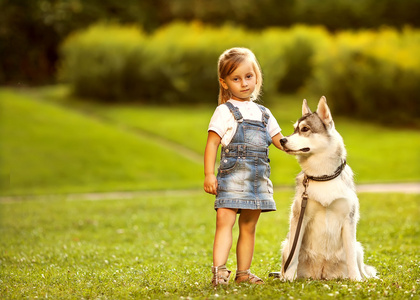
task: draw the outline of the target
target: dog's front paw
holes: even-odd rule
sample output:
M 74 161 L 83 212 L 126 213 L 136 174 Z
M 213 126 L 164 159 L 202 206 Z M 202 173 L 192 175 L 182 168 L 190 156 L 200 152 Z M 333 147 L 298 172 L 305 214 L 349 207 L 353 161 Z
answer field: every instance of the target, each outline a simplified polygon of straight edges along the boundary
M 354 276 L 350 276 L 350 280 L 355 281 L 363 281 L 363 279 L 361 275 L 352 275 Z
M 292 269 L 290 269 L 286 271 L 287 272 L 283 274 L 283 277 L 285 281 L 294 281 L 296 278 L 296 270 Z
M 283 282 L 287 281 L 286 280 L 284 277 L 284 274 L 281 272 L 271 272 L 270 274 L 269 272 L 269 277 L 273 277 L 274 279 L 279 280 Z

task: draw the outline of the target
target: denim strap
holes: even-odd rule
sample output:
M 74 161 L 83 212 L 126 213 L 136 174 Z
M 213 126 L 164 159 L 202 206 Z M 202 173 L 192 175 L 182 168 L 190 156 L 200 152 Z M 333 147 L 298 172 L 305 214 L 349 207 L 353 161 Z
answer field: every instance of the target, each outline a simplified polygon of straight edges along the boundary
M 261 105 L 257 104 L 260 109 L 262 113 L 262 121 L 264 124 L 264 126 L 267 126 L 268 122 L 268 120 L 270 117 L 270 116 L 267 112 L 265 107 Z
M 231 103 L 229 102 L 224 103 L 227 105 L 230 111 L 234 116 L 237 122 L 241 122 L 243 121 L 243 117 L 238 108 Z

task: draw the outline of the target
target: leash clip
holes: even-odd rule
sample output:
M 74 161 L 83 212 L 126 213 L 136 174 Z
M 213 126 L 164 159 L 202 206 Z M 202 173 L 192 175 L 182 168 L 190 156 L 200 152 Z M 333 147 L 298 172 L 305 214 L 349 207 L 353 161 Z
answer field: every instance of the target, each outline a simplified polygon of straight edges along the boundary
M 305 174 L 304 178 L 302 182 L 302 183 L 305 188 L 305 192 L 306 194 L 306 190 L 309 184 L 309 179 L 307 175 Z
M 305 176 L 303 180 L 304 192 L 302 194 L 302 198 L 301 207 L 304 208 L 306 207 L 308 198 L 307 190 L 309 183 L 309 178 L 305 175 Z

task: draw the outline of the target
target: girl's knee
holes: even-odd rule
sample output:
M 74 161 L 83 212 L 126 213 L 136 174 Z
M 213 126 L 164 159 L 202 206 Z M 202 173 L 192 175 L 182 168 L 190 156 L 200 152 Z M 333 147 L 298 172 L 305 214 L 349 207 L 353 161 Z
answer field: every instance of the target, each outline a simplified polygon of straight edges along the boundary
M 256 223 L 247 223 L 243 224 L 239 224 L 239 228 L 240 234 L 243 234 L 254 235 L 256 231 Z
M 259 210 L 243 210 L 239 218 L 239 223 L 242 224 L 255 224 L 258 222 L 261 211 Z
M 233 227 L 236 220 L 236 210 L 228 209 L 224 209 L 220 208 L 217 210 L 216 221 L 216 225 L 219 227 L 224 227 L 226 226 Z
M 256 229 L 257 223 L 259 219 L 260 213 L 260 211 L 243 211 L 239 219 L 238 225 L 241 232 L 246 233 L 254 234 Z

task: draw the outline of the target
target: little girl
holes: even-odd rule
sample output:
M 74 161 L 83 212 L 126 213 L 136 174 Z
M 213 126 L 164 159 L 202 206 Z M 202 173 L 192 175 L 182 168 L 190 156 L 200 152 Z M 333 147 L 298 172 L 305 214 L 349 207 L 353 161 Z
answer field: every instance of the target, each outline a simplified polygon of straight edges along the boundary
M 231 272 L 225 267 L 232 244 L 232 230 L 236 220 L 236 215 L 240 214 L 238 223 L 239 227 L 239 235 L 237 245 L 237 268 L 235 281 L 262 284 L 262 280 L 250 272 L 254 249 L 256 225 L 261 212 L 275 211 L 276 207 L 273 197 L 273 187 L 269 178 L 270 172 L 268 153 L 268 146 L 272 143 L 280 149 L 281 130 L 277 122 L 268 109 L 253 102 L 258 98 L 262 84 L 262 76 L 259 64 L 255 56 L 248 48 L 233 48 L 225 51 L 220 57 L 218 64 L 219 88 L 219 105 L 216 109 L 209 124 L 204 166 L 205 172 L 204 190 L 208 193 L 216 195 L 215 208 L 217 212 L 216 221 L 216 229 L 213 250 L 212 285 L 216 286 L 220 284 L 228 284 Z M 220 144 L 222 144 L 220 166 L 216 178 L 214 170 L 217 152 Z

